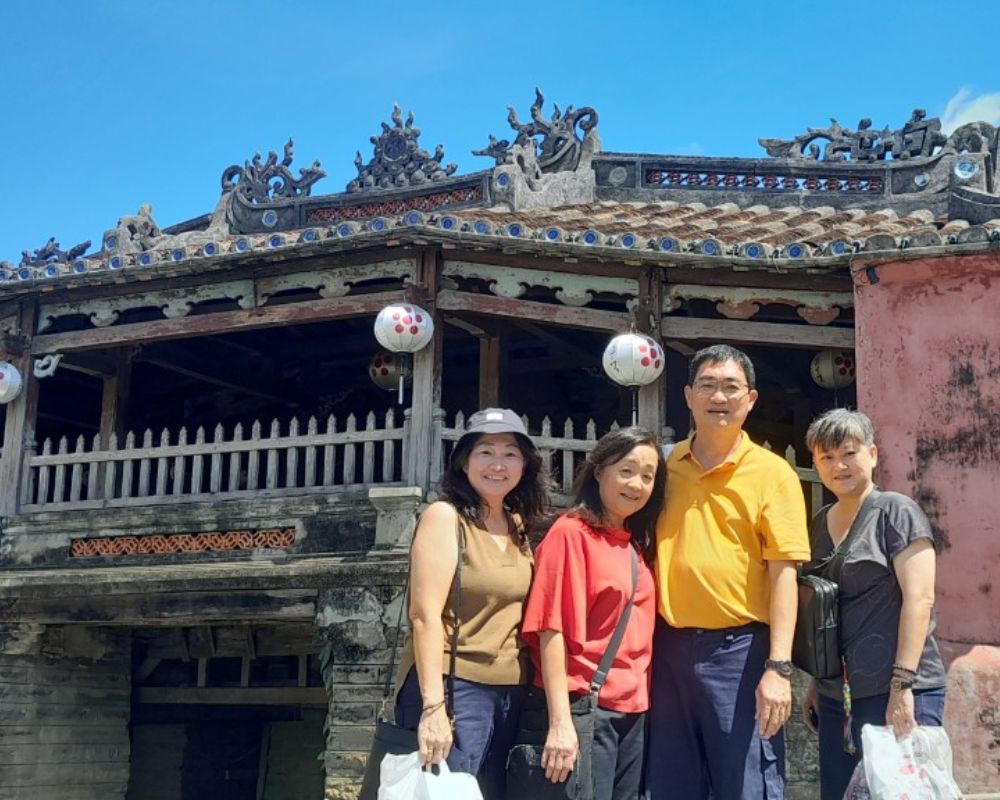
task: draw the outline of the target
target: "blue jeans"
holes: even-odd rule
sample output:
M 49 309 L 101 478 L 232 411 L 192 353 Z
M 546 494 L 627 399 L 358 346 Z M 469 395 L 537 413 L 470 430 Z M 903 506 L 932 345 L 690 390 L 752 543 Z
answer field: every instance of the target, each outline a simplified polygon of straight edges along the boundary
M 782 731 L 769 739 L 761 738 L 755 717 L 756 705 L 755 693 L 770 649 L 769 626 L 759 623 L 719 630 L 670 627 L 659 617 L 655 633 L 646 775 L 646 797 L 650 800 L 778 800 L 784 796 L 784 743 Z
M 455 678 L 454 719 L 455 732 L 453 745 L 446 761 L 450 770 L 472 774 L 477 777 L 485 800 L 504 800 L 506 787 L 506 766 L 507 756 L 516 735 L 521 708 L 525 694 L 525 687 L 520 685 L 487 685 Z M 410 670 L 397 696 L 395 718 L 398 725 L 413 730 L 417 728 L 422 710 L 422 700 L 415 668 Z
M 819 697 L 819 747 L 821 800 L 842 800 L 844 794 L 858 762 L 861 758 L 861 729 L 864 724 L 870 724 L 882 726 L 886 724 L 885 715 L 889 697 L 888 693 L 852 700 L 852 729 L 858 752 L 853 755 L 844 752 L 843 745 L 844 722 L 845 718 L 841 700 L 823 696 Z M 945 687 L 914 691 L 915 718 L 919 725 L 942 726 L 945 698 Z

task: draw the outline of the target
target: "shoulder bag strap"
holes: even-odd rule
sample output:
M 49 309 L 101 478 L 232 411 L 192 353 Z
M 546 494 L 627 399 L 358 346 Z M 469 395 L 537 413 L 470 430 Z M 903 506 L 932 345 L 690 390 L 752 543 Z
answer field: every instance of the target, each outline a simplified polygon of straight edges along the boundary
M 449 672 L 446 685 L 446 708 L 449 718 L 454 719 L 455 676 L 459 633 L 460 621 L 459 617 L 461 594 L 461 578 L 464 544 L 464 529 L 460 514 L 456 522 L 457 552 L 457 560 L 455 574 L 453 582 L 453 593 L 452 602 L 454 619 L 449 658 Z
M 592 679 L 590 688 L 593 695 L 598 695 L 607 678 L 611 667 L 625 633 L 633 606 L 638 580 L 638 557 L 635 547 L 630 544 L 628 549 L 631 557 L 631 576 L 632 582 L 631 593 L 606 650 L 601 659 Z
M 408 604 L 409 570 L 408 568 L 400 601 L 400 606 L 398 614 L 395 639 L 390 654 L 390 658 L 386 674 L 380 713 L 383 719 L 387 718 L 386 711 L 391 692 L 391 688 L 394 677 L 396 657 L 402 634 L 402 622 L 404 610 Z
M 863 528 L 862 524 L 869 516 L 873 508 L 877 488 L 873 488 L 863 502 L 845 538 L 836 549 L 824 571 L 827 578 L 835 583 L 839 582 L 839 576 L 844 563 L 850 550 Z

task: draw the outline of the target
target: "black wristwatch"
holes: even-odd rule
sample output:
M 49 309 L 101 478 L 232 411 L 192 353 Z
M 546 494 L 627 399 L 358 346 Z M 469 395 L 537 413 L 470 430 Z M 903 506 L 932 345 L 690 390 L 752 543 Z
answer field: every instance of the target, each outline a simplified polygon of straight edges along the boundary
M 792 678 L 793 672 L 793 666 L 791 661 L 787 660 L 779 660 L 767 659 L 764 664 L 765 670 L 772 670 L 782 677 L 788 679 Z

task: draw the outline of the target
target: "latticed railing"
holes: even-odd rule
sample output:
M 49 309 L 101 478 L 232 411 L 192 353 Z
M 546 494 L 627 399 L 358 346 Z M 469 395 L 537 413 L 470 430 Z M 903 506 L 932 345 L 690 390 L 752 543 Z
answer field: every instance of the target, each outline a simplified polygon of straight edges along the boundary
M 27 511 L 143 505 L 170 502 L 357 490 L 378 486 L 406 485 L 411 479 L 414 459 L 427 457 L 408 448 L 409 410 L 400 425 L 392 409 L 380 417 L 369 411 L 361 428 L 354 413 L 341 423 L 332 415 L 322 422 L 311 416 L 304 425 L 297 419 L 272 421 L 266 431 L 259 421 L 227 431 L 221 424 L 208 431 L 203 427 L 159 432 L 129 433 L 121 439 L 112 435 L 105 445 L 100 436 L 45 439 L 39 452 L 27 455 L 28 476 L 20 509 Z M 597 424 L 591 419 L 582 424 L 568 418 L 559 425 L 546 416 L 535 427 L 526 415 L 522 417 L 555 484 L 554 501 L 559 506 L 568 504 L 577 468 L 598 441 Z M 433 448 L 430 454 L 431 486 L 437 484 L 454 444 L 466 430 L 466 415 L 459 411 L 448 425 L 443 409 L 434 412 Z M 823 490 L 815 470 L 798 467 L 793 447 L 784 454 L 803 482 L 808 506 L 813 514 L 822 506 Z
M 393 409 L 386 413 L 381 424 L 373 411 L 366 416 L 363 429 L 354 414 L 349 415 L 341 428 L 332 414 L 322 424 L 313 416 L 302 426 L 297 418 L 283 424 L 273 419 L 266 436 L 259 420 L 246 428 L 238 423 L 228 434 L 221 423 L 208 433 L 203 426 L 191 431 L 183 427 L 174 434 L 165 429 L 157 436 L 149 429 L 139 437 L 130 431 L 122 440 L 113 434 L 104 447 L 99 435 L 90 439 L 80 436 L 71 444 L 67 438 L 43 441 L 40 453 L 29 456 L 30 477 L 24 509 L 135 505 L 180 498 L 198 499 L 313 490 L 322 491 L 402 483 L 402 452 L 407 425 L 398 426 Z

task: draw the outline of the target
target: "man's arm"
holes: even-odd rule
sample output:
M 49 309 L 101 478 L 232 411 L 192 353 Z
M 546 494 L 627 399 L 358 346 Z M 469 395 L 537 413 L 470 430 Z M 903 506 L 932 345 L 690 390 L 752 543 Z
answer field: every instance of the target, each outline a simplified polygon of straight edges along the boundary
M 789 661 L 797 613 L 798 599 L 796 561 L 767 561 L 770 586 L 770 659 L 776 661 Z M 769 669 L 764 672 L 756 691 L 756 717 L 762 736 L 769 737 L 775 735 L 789 718 L 791 710 L 791 685 L 790 678 L 783 677 L 773 670 Z

